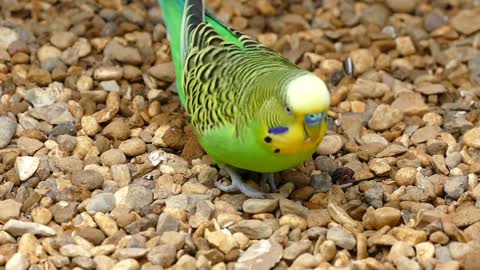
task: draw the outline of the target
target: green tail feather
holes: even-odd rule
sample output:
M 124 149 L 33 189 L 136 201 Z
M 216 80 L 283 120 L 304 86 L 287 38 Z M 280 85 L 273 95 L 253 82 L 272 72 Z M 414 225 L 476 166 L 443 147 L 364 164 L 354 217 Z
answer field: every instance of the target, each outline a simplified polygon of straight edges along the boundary
M 182 85 L 183 56 L 182 55 L 182 37 L 184 29 L 182 29 L 182 23 L 184 11 L 185 0 L 158 0 L 163 13 L 163 19 L 170 37 L 171 48 L 174 65 L 177 78 L 176 83 L 177 83 L 178 93 L 183 106 L 186 107 L 185 97 Z M 230 29 L 208 12 L 206 12 L 205 19 L 216 31 L 224 40 L 237 44 L 238 46 L 242 46 L 242 44 L 239 40 L 236 35 L 232 33 Z M 184 45 L 188 47 L 188 44 Z

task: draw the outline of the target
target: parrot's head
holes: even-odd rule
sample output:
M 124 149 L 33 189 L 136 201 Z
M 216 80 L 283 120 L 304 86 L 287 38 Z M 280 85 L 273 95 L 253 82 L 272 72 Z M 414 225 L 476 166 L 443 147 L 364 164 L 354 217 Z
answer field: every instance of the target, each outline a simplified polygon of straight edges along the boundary
M 295 122 L 302 125 L 305 132 L 306 142 L 320 142 L 320 137 L 322 129 L 322 124 L 325 124 L 327 120 L 327 114 L 330 104 L 330 95 L 326 85 L 322 80 L 312 73 L 308 72 L 305 72 L 286 83 L 285 106 L 286 113 L 291 115 Z

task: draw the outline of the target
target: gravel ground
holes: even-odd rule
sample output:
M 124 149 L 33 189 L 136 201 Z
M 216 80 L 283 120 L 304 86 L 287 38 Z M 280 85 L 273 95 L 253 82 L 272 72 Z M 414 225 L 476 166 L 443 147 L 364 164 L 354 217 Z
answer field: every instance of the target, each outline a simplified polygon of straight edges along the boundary
M 332 92 L 331 114 L 334 124 L 313 157 L 301 166 L 275 175 L 281 189 L 274 199 L 250 199 L 241 194 L 223 194 L 212 185 L 215 180 L 229 180 L 212 163 L 200 147 L 177 97 L 169 46 L 159 7 L 155 1 L 83 0 L 68 1 L 46 0 L 1 0 L 0 24 L 0 269 L 133 269 L 406 269 L 480 269 L 480 101 L 480 0 L 388 0 L 384 1 L 296 0 L 207 0 L 217 16 L 235 28 L 251 35 L 327 81 Z M 355 73 L 353 77 L 342 76 L 342 59 L 353 59 Z M 338 185 L 352 181 L 356 183 L 349 187 Z M 251 175 L 251 184 L 255 185 L 256 175 Z

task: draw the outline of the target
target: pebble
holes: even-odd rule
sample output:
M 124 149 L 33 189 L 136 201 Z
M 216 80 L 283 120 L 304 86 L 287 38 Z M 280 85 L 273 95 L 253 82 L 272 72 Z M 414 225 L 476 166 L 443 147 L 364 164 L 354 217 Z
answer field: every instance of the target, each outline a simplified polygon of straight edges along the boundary
M 135 270 L 140 269 L 140 265 L 139 264 L 136 260 L 132 259 L 126 259 L 120 261 L 114 265 L 113 265 L 112 269 L 115 270 Z
M 93 75 L 95 80 L 103 81 L 114 80 L 119 80 L 122 78 L 123 74 L 123 70 L 121 67 L 117 66 L 101 66 L 97 68 L 96 68 Z
M 401 168 L 396 172 L 395 176 L 395 180 L 398 185 L 403 186 L 414 185 L 416 177 L 417 171 L 415 168 L 409 167 L 403 167 L 405 168 Z
M 11 44 L 18 40 L 19 36 L 18 36 L 17 32 L 9 28 L 5 27 L 0 27 L 0 49 L 6 50 Z
M 338 225 L 328 230 L 327 235 L 327 239 L 333 241 L 338 247 L 347 249 L 348 250 L 352 250 L 356 245 L 356 240 L 352 233 L 346 230 L 345 230 L 342 226 Z
M 405 1 L 403 0 L 387 0 L 386 3 L 390 9 L 391 8 L 394 12 L 403 13 L 410 13 L 414 11 L 418 4 L 418 1 L 414 0 Z
M 173 82 L 175 79 L 175 74 L 173 62 L 167 62 L 169 63 L 164 63 L 156 65 L 152 67 L 148 70 L 148 73 L 157 79 L 162 81 L 169 82 Z
M 94 196 L 89 200 L 85 207 L 85 208 L 89 213 L 93 213 L 98 212 L 106 213 L 114 209 L 116 205 L 116 203 L 115 196 L 111 193 L 102 193 Z
M 404 256 L 403 256 L 399 258 L 396 263 L 397 269 L 402 270 L 421 270 L 422 268 L 419 264 L 419 263 L 414 260 L 408 258 Z
M 404 36 L 402 37 L 395 38 L 396 48 L 403 56 L 406 56 L 411 55 L 416 53 L 416 49 L 410 37 L 408 36 Z M 412 1 L 406 1 L 409 2 L 414 2 Z
M 22 206 L 22 203 L 20 203 L 12 199 L 8 199 L 6 200 L 0 201 L 0 220 L 1 222 L 5 222 L 11 219 L 18 219 L 20 215 L 20 211 Z
M 291 228 L 293 229 L 297 228 L 301 230 L 302 231 L 306 230 L 307 226 L 307 222 L 305 218 L 298 216 L 294 214 L 287 214 L 280 217 L 279 221 L 279 225 L 281 226 L 288 225 L 290 229 Z
M 130 134 L 130 129 L 128 125 L 125 121 L 121 120 L 115 120 L 110 123 L 102 130 L 102 134 L 109 138 L 120 140 L 125 140 L 129 138 Z
M 327 172 L 320 172 L 322 173 L 312 174 L 310 184 L 316 192 L 327 192 L 331 190 L 333 183 L 332 184 L 332 179 L 329 173 Z
M 441 132 L 441 128 L 438 126 L 427 126 L 420 128 L 415 131 L 410 138 L 412 143 L 417 144 L 423 143 L 429 140 L 434 138 Z
M 477 9 L 465 9 L 456 14 L 451 20 L 450 23 L 454 29 L 464 34 L 469 35 L 479 30 L 480 30 L 480 11 Z
M 66 32 L 62 31 L 63 32 L 56 32 L 51 36 L 50 41 L 54 46 L 62 50 L 63 50 L 73 45 L 74 42 L 76 41 L 77 37 L 74 33 L 70 32 Z
M 373 67 L 375 62 L 375 60 L 372 54 L 369 50 L 365 49 L 359 49 L 355 50 L 350 53 L 350 57 L 352 60 L 355 67 L 355 69 L 356 73 L 361 74 L 367 71 Z
M 72 184 L 79 187 L 83 187 L 89 190 L 93 190 L 99 188 L 103 185 L 104 181 L 104 177 L 98 172 L 93 170 L 81 170 L 83 171 L 78 171 L 73 174 L 72 177 Z
M 372 116 L 368 122 L 368 125 L 371 129 L 379 131 L 391 128 L 392 127 L 403 119 L 403 114 L 400 110 L 385 104 L 381 104 L 374 111 Z
M 0 134 L 0 149 L 6 147 L 10 142 L 15 133 L 17 126 L 17 122 L 16 122 L 8 117 L 4 116 L 0 116 L 0 130 L 3 130 Z
M 301 204 L 291 200 L 285 199 L 284 200 L 283 198 L 279 200 L 279 207 L 281 211 L 282 215 L 294 214 L 295 215 L 305 218 L 308 216 L 309 212 L 308 208 L 307 208 Z
M 267 224 L 259 220 L 243 220 L 230 227 L 231 232 L 240 232 L 244 234 L 251 239 L 264 239 L 270 237 L 273 232 L 271 227 Z
M 444 189 L 444 190 L 448 197 L 455 200 L 459 198 L 467 188 L 468 184 L 468 177 L 466 176 L 452 176 L 445 182 Z
M 317 148 L 316 153 L 320 155 L 331 155 L 336 153 L 340 151 L 343 146 L 343 140 L 341 136 L 337 135 L 326 135 L 322 140 L 318 147 Z
M 301 240 L 293 243 L 284 249 L 283 253 L 283 257 L 285 260 L 292 261 L 296 259 L 301 254 L 306 252 L 312 248 L 312 242 L 309 240 Z
M 417 93 L 410 92 L 406 92 L 401 94 L 395 99 L 391 105 L 392 108 L 397 109 L 404 113 L 406 115 L 421 115 L 429 111 L 429 109 L 422 97 L 421 94 Z
M 111 166 L 119 164 L 125 164 L 127 159 L 125 154 L 122 150 L 118 149 L 109 149 L 100 155 L 100 158 L 103 166 Z
M 475 128 L 468 130 L 463 136 L 463 138 L 465 142 L 466 145 L 471 147 L 480 148 L 480 128 Z
M 399 223 L 401 217 L 401 213 L 398 209 L 390 207 L 383 207 L 381 208 L 375 209 L 373 213 L 374 223 L 374 227 L 378 230 L 386 226 L 394 227 L 395 226 Z
M 278 200 L 270 199 L 248 199 L 243 203 L 242 207 L 244 212 L 252 214 L 265 213 L 270 213 L 274 211 L 278 206 Z
M 270 269 L 279 262 L 282 257 L 283 251 L 282 246 L 278 243 L 274 241 L 265 240 L 261 240 L 254 243 L 240 256 L 235 264 L 235 269 Z
M 435 95 L 445 93 L 447 92 L 447 89 L 441 84 L 428 84 L 424 85 L 415 89 L 416 91 L 425 95 Z
M 24 181 L 32 177 L 37 170 L 40 164 L 40 159 L 37 157 L 23 156 L 21 157 L 17 157 L 15 163 L 14 168 L 15 166 L 15 171 L 21 181 Z
M 160 266 L 165 268 L 170 266 L 175 262 L 176 250 L 174 246 L 168 244 L 164 244 L 153 248 L 149 251 L 147 255 L 147 259 L 153 264 L 156 265 L 160 265 Z
M 5 270 L 24 270 L 28 269 L 29 265 L 28 258 L 27 260 L 26 256 L 20 253 L 15 253 L 7 262 L 5 265 Z
M 137 156 L 142 154 L 146 152 L 147 148 L 145 143 L 142 139 L 138 138 L 133 138 L 124 141 L 120 143 L 119 148 L 125 155 L 130 156 Z
M 115 221 L 111 217 L 106 215 L 106 214 L 100 212 L 96 212 L 94 216 L 94 219 L 99 228 L 108 236 L 114 235 L 117 231 L 118 233 L 119 229 Z
M 3 230 L 11 234 L 16 236 L 20 236 L 26 233 L 30 233 L 35 235 L 50 236 L 54 235 L 56 234 L 55 230 L 54 230 L 49 227 L 39 224 L 31 222 L 27 222 L 13 219 L 9 219 L 4 225 L 2 229 Z

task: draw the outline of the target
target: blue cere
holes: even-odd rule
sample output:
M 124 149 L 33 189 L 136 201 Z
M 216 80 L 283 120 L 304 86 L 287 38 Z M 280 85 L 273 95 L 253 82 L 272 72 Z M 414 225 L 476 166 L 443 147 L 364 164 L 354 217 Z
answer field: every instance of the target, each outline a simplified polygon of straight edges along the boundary
M 322 113 L 314 114 L 309 114 L 305 116 L 305 123 L 309 125 L 319 125 L 317 124 L 321 123 L 325 116 L 325 114 L 323 111 Z

